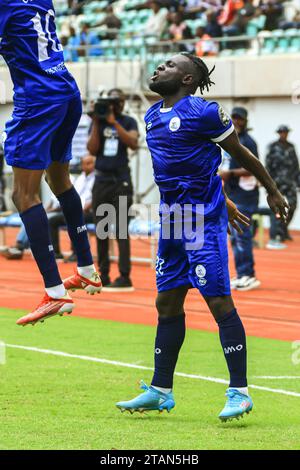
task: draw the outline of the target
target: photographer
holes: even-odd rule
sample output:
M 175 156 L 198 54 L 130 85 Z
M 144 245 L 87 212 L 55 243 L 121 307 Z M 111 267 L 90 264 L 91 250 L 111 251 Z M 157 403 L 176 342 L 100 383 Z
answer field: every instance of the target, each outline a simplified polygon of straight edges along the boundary
M 106 290 L 120 291 L 132 291 L 133 287 L 130 278 L 131 265 L 130 258 L 130 242 L 128 234 L 128 222 L 126 228 L 119 226 L 119 214 L 127 211 L 132 204 L 133 190 L 129 165 L 128 149 L 136 150 L 138 146 L 138 126 L 136 121 L 130 116 L 123 114 L 125 99 L 123 92 L 118 89 L 113 89 L 108 92 L 108 99 L 100 98 L 96 104 L 92 113 L 92 127 L 87 147 L 90 153 L 96 156 L 96 177 L 93 192 L 93 209 L 96 225 L 105 217 L 96 215 L 97 208 L 102 204 L 111 204 L 116 210 L 116 224 L 115 228 L 119 251 L 119 267 L 120 275 L 112 284 L 109 275 L 110 268 L 109 253 L 109 238 L 101 239 L 97 237 L 98 258 L 99 268 L 103 285 Z M 119 196 L 125 196 L 126 203 L 120 206 L 119 201 Z M 127 234 L 125 239 L 119 236 L 125 230 Z

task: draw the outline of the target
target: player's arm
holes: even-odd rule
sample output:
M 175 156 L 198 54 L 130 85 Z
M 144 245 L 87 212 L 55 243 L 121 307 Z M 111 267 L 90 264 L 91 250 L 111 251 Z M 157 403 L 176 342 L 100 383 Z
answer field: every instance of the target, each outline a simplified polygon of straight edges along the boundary
M 100 137 L 101 129 L 101 125 L 98 118 L 95 116 L 91 119 L 93 119 L 91 130 L 87 144 L 87 148 L 90 154 L 94 156 L 97 156 L 100 150 L 101 144 L 101 135 Z
M 247 227 L 250 225 L 250 219 L 238 210 L 237 206 L 235 204 L 227 195 L 223 185 L 223 193 L 225 198 L 228 216 L 228 218 L 229 224 L 241 234 L 243 233 L 243 229 L 238 225 L 241 224 Z M 228 226 L 228 233 L 231 234 L 231 230 Z
M 252 176 L 252 175 L 250 172 L 243 168 L 238 168 L 236 169 L 221 170 L 220 169 L 219 174 L 223 180 L 224 181 L 228 181 L 231 177 L 235 177 Z
M 120 140 L 128 147 L 133 150 L 137 150 L 138 146 L 138 133 L 136 130 L 132 130 L 128 131 L 116 121 L 114 125 L 118 133 Z
M 289 209 L 289 205 L 277 188 L 276 184 L 262 164 L 246 147 L 241 144 L 235 131 L 219 143 L 221 147 L 240 163 L 241 166 L 257 178 L 260 183 L 264 186 L 268 194 L 267 199 L 270 207 L 274 213 L 279 215 L 283 222 L 286 221 Z
M 128 147 L 133 150 L 137 150 L 138 146 L 138 131 L 134 129 L 130 130 L 126 130 L 117 120 L 113 110 L 113 106 L 111 106 L 110 114 L 107 116 L 106 120 L 110 125 L 114 126 L 118 134 L 119 139 Z

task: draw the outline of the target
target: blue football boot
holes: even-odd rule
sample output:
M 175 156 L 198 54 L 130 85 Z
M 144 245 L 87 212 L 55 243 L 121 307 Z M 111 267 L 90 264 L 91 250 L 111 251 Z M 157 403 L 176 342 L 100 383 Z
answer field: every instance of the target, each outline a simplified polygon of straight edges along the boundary
M 166 409 L 169 413 L 171 409 L 175 407 L 175 403 L 172 391 L 169 393 L 163 393 L 156 389 L 151 386 L 147 386 L 142 380 L 140 388 L 145 391 L 139 395 L 135 398 L 129 401 L 124 401 L 116 403 L 116 406 L 122 411 L 120 412 L 129 411 L 132 415 L 135 411 L 142 413 L 146 411 L 156 411 L 162 412 Z
M 229 420 L 230 421 L 235 418 L 236 419 L 243 417 L 244 413 L 248 413 L 252 410 L 253 406 L 253 402 L 250 396 L 242 394 L 237 390 L 233 388 L 229 388 L 226 392 L 226 395 L 228 398 L 224 408 L 219 415 L 220 420 L 225 422 Z

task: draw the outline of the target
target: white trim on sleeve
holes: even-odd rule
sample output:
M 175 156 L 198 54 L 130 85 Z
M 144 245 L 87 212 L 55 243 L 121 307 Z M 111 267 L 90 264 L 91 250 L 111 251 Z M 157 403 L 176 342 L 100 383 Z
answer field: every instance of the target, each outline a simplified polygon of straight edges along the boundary
M 225 131 L 224 133 L 219 136 L 215 138 L 211 138 L 211 141 L 218 143 L 222 141 L 228 137 L 234 130 L 234 128 L 233 123 L 230 128 Z

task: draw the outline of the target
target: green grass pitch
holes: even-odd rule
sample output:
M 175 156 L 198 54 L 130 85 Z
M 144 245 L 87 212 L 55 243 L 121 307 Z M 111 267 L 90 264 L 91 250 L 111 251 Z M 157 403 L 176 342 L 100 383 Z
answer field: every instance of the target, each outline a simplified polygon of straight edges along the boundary
M 169 414 L 149 413 L 145 416 L 122 414 L 114 407 L 115 402 L 122 399 L 131 399 L 139 392 L 138 381 L 142 379 L 149 383 L 151 376 L 151 370 L 141 370 L 24 350 L 6 347 L 7 360 L 5 365 L 0 365 L 0 404 L 1 410 L 0 449 L 68 449 L 131 450 L 136 449 L 151 450 L 230 449 L 300 449 L 300 396 L 290 396 L 254 389 L 250 390 L 255 403 L 253 412 L 242 420 L 225 423 L 219 422 L 217 416 L 224 404 L 225 385 L 196 379 L 176 377 L 175 382 L 176 408 Z M 154 327 L 70 317 L 49 319 L 45 324 L 21 328 L 16 326 L 15 321 L 23 312 L 14 310 L 0 309 L 0 340 L 8 344 L 34 347 L 152 367 Z M 287 342 L 255 338 L 248 338 L 250 384 L 300 393 L 300 379 L 262 379 L 255 376 L 300 376 L 300 366 L 292 365 L 292 345 Z M 189 329 L 176 371 L 183 373 L 222 378 L 228 377 L 217 334 Z

